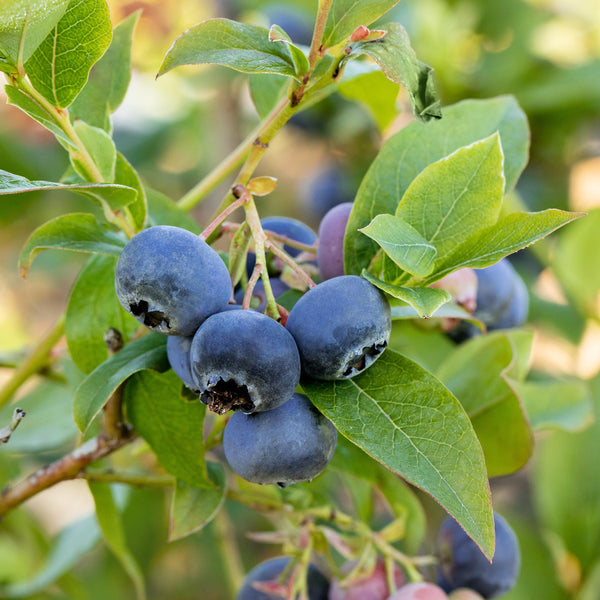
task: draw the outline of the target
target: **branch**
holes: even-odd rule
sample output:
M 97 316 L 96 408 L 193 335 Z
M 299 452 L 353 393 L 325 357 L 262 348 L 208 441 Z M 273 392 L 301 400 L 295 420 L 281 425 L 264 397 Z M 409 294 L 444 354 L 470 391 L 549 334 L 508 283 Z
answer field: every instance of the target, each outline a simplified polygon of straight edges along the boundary
M 105 457 L 134 440 L 135 436 L 131 431 L 119 438 L 111 438 L 101 435 L 89 440 L 82 445 L 63 457 L 37 471 L 13 487 L 6 487 L 0 494 L 0 519 L 9 511 L 33 496 L 61 481 L 77 478 L 84 469 L 91 463 Z

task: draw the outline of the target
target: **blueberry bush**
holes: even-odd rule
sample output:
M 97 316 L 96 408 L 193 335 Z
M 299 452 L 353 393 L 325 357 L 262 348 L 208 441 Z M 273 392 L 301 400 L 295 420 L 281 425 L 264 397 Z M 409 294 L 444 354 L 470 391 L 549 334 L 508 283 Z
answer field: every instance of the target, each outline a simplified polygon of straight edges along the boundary
M 491 1 L 488 13 L 474 2 L 372 0 L 199 3 L 175 25 L 167 3 L 119 10 L 105 0 L 9 0 L 0 6 L 0 69 L 5 79 L 6 115 L 15 120 L 11 153 L 0 152 L 1 215 L 36 213 L 31 230 L 18 229 L 18 270 L 27 284 L 66 265 L 76 273 L 67 295 L 54 324 L 28 348 L 2 352 L 0 400 L 0 596 L 8 598 L 186 598 L 254 600 L 442 600 L 446 598 L 593 599 L 600 579 L 600 490 L 594 464 L 599 439 L 592 415 L 598 392 L 596 370 L 540 369 L 538 336 L 551 336 L 585 352 L 597 323 L 598 278 L 594 204 L 573 207 L 538 200 L 553 186 L 535 179 L 555 157 L 551 135 L 575 135 L 574 112 L 583 124 L 594 118 L 598 62 L 564 71 L 523 59 L 521 74 L 494 64 L 507 49 L 501 27 L 532 23 L 538 9 L 514 0 L 515 15 Z M 51 535 L 35 505 L 71 479 L 88 488 L 92 514 L 71 518 Z M 42 136 L 56 160 L 40 161 L 19 139 L 19 130 Z M 479 57 L 461 72 L 455 49 L 484 38 Z M 145 30 L 144 60 L 136 64 L 137 27 L 154 11 L 154 29 Z M 123 111 L 143 69 L 154 73 L 128 113 Z M 283 172 L 301 170 L 302 190 L 290 200 Z M 146 105 L 162 103 L 159 121 L 143 118 Z M 301 139 L 307 139 L 314 172 L 306 173 Z M 515 510 L 517 499 L 527 503 L 534 520 Z M 153 100 L 153 88 L 166 82 L 167 95 Z M 40 290 L 35 311 L 49 312 Z M 162 57 L 152 41 L 165 37 Z

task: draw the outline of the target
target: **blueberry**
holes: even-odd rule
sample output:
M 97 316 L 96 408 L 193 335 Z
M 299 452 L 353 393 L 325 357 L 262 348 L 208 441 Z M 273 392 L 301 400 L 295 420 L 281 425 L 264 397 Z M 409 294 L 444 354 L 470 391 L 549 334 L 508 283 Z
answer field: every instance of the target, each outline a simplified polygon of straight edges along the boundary
M 213 411 L 223 414 L 229 410 L 239 410 L 248 413 L 273 409 L 291 397 L 297 386 L 300 374 L 300 362 L 297 347 L 292 337 L 284 327 L 272 319 L 255 311 L 243 310 L 228 310 L 210 317 L 198 329 L 191 344 L 190 355 L 193 381 L 201 394 L 201 400 Z
M 448 597 L 442 589 L 436 585 L 426 582 L 415 582 L 402 587 L 389 597 L 387 600 L 448 600 Z
M 345 230 L 353 205 L 352 203 L 342 203 L 330 209 L 320 222 L 318 236 L 319 242 L 317 250 L 317 263 L 320 275 L 322 281 L 335 277 L 344 275 L 344 259 L 343 254 Z
M 175 373 L 190 390 L 198 393 L 197 387 L 194 382 L 192 377 L 190 361 L 190 348 L 193 336 L 170 336 L 167 340 L 167 356 L 171 367 Z
M 488 327 L 491 329 L 504 329 L 518 327 L 522 326 L 527 320 L 529 300 L 528 292 L 524 282 L 519 275 L 515 272 L 515 278 L 513 284 L 513 293 L 511 301 L 508 308 L 500 317 L 493 327 Z
M 338 579 L 332 579 L 329 600 L 386 600 L 390 595 L 390 590 L 388 586 L 385 564 L 382 559 L 378 559 L 370 573 L 364 575 L 342 586 Z M 394 569 L 393 576 L 396 587 L 400 587 L 404 582 L 404 575 L 398 566 L 394 564 Z M 342 575 L 347 576 L 356 566 L 356 562 L 353 561 L 343 564 L 340 570 Z
M 222 310 L 227 304 L 232 293 L 231 284 L 227 267 L 217 253 L 196 235 L 184 229 L 171 226 L 155 226 L 142 231 L 133 237 L 124 248 L 117 262 L 115 274 L 116 292 L 121 305 L 139 321 L 154 331 L 171 335 L 191 336 L 207 317 Z
M 261 224 L 264 230 L 270 231 L 309 246 L 313 245 L 317 239 L 317 235 L 309 226 L 298 220 L 288 217 L 274 216 L 262 219 Z M 283 248 L 290 256 L 297 257 L 301 252 L 301 250 L 285 244 Z
M 527 321 L 529 299 L 527 289 L 524 282 L 506 258 L 489 267 L 473 270 L 477 279 L 476 307 L 473 315 L 485 324 L 488 331 L 520 327 Z M 457 326 L 448 332 L 449 337 L 459 344 L 481 334 L 481 330 L 475 324 L 462 320 Z
M 359 276 L 341 276 L 322 282 L 303 295 L 290 311 L 286 327 L 295 339 L 300 354 L 303 375 L 317 379 L 330 380 L 350 378 L 362 372 L 372 364 L 386 347 L 391 331 L 390 308 L 385 298 L 372 284 Z
M 223 447 L 226 458 L 233 471 L 247 481 L 262 484 L 277 484 L 282 487 L 301 481 L 310 481 L 324 470 L 333 455 L 337 439 L 337 431 L 333 424 L 316 409 L 304 394 L 293 394 L 290 399 L 280 406 L 271 410 L 251 414 L 235 413 L 226 425 L 223 438 Z
M 264 287 L 262 280 L 259 280 L 254 288 L 250 308 L 262 313 L 265 310 L 267 302 Z M 280 278 L 272 277 L 270 280 L 271 288 L 276 299 L 286 291 L 290 289 Z M 237 304 L 242 305 L 245 292 L 244 288 L 239 288 L 234 294 L 234 298 Z
M 236 596 L 236 600 L 280 600 L 282 596 L 261 591 L 253 587 L 253 583 L 264 582 L 272 582 L 279 583 L 279 578 L 287 568 L 291 559 L 288 557 L 278 557 L 262 562 L 249 572 Z M 313 564 L 309 564 L 307 576 L 308 600 L 327 600 L 329 587 L 329 582 L 323 573 Z
M 447 517 L 439 529 L 436 542 L 437 552 L 440 562 L 438 569 L 438 583 L 447 593 L 459 588 L 470 588 L 486 598 L 493 598 L 503 595 L 515 585 L 520 565 L 520 554 L 516 536 L 501 514 L 494 513 L 495 537 L 495 552 L 491 564 L 478 547 L 467 535 L 454 519 Z
M 487 268 L 474 270 L 478 280 L 477 297 L 477 305 L 474 315 L 485 323 L 489 331 L 503 328 L 518 327 L 526 321 L 528 306 L 528 296 L 526 287 L 522 280 L 508 260 L 504 258 L 497 263 Z

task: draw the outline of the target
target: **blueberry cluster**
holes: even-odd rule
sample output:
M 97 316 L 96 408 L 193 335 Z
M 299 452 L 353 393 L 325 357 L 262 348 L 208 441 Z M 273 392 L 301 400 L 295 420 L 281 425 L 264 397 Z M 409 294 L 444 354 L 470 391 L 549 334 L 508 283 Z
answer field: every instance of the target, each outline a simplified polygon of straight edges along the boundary
M 170 226 L 154 226 L 134 236 L 124 248 L 117 262 L 115 277 L 116 293 L 123 307 L 150 329 L 168 335 L 167 355 L 174 372 L 213 411 L 219 414 L 235 411 L 225 428 L 223 442 L 225 455 L 233 470 L 248 481 L 264 484 L 275 483 L 284 486 L 295 482 L 311 480 L 323 470 L 332 457 L 337 437 L 337 430 L 312 404 L 306 396 L 295 393 L 301 377 L 331 380 L 353 377 L 370 366 L 387 345 L 391 329 L 390 307 L 382 294 L 364 278 L 340 274 L 317 285 L 304 294 L 289 313 L 286 326 L 257 311 L 230 304 L 232 289 L 229 273 L 220 256 L 200 238 L 186 230 Z M 263 220 L 263 227 L 289 240 L 310 246 L 316 242 L 316 234 L 299 221 L 278 217 Z M 320 264 L 341 263 L 342 246 L 339 242 L 331 252 L 319 255 Z M 284 246 L 290 255 L 298 255 L 298 248 Z M 345 229 L 345 221 L 336 228 Z

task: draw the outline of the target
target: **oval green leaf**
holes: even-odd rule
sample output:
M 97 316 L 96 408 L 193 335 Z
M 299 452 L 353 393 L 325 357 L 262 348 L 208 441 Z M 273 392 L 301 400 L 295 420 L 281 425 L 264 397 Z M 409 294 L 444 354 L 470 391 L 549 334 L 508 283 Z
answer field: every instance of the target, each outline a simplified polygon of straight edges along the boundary
M 367 268 L 378 247 L 373 241 L 366 238 L 358 230 L 371 222 L 376 215 L 385 213 L 394 214 L 399 203 L 412 181 L 430 164 L 439 160 L 460 148 L 487 137 L 497 131 L 500 135 L 506 180 L 506 190 L 512 188 L 528 160 L 529 132 L 526 116 L 513 97 L 504 96 L 485 100 L 468 100 L 444 108 L 444 119 L 426 123 L 414 122 L 393 136 L 386 142 L 361 183 L 348 224 L 345 242 L 345 269 L 348 274 L 360 274 L 363 268 Z
M 133 332 L 139 327 L 139 323 L 122 308 L 115 293 L 114 276 L 116 261 L 115 257 L 93 256 L 81 271 L 72 289 L 67 308 L 65 327 L 65 334 L 71 357 L 80 370 L 86 373 L 90 373 L 108 358 L 108 351 L 103 337 L 110 327 L 117 329 L 126 341 Z
M 148 442 L 161 464 L 169 473 L 193 487 L 206 488 L 214 487 L 208 478 L 204 458 L 203 437 L 202 433 L 206 406 L 198 400 L 191 402 L 183 398 L 180 392 L 182 387 L 181 380 L 171 371 L 160 373 L 153 371 L 143 371 L 132 376 L 125 386 L 123 398 L 127 411 L 127 415 L 137 432 Z
M 121 232 L 117 232 L 99 223 L 93 215 L 85 213 L 74 213 L 58 217 L 38 227 L 30 236 L 20 254 L 18 264 L 22 277 L 26 276 L 35 257 L 42 251 L 46 249 L 58 249 L 115 256 L 119 256 L 126 243 L 126 239 Z
M 41 44 L 37 48 L 25 64 L 26 72 L 36 90 L 53 106 L 64 109 L 70 105 L 87 82 L 91 67 L 104 53 L 109 45 L 112 37 L 112 27 L 108 7 L 105 0 L 71 0 L 65 13 Z
M 288 45 L 269 40 L 269 30 L 255 25 L 245 24 L 222 18 L 214 18 L 203 22 L 189 29 L 177 38 L 166 54 L 157 76 L 160 76 L 178 66 L 192 64 L 219 64 L 246 73 L 272 73 L 292 77 L 296 77 L 296 69 Z
M 169 365 L 166 354 L 166 337 L 159 334 L 150 333 L 126 346 L 99 366 L 83 380 L 76 390 L 73 409 L 74 419 L 81 432 L 85 432 L 95 417 L 119 385 L 134 373 L 147 369 L 162 371 L 169 369 Z
M 316 381 L 303 382 L 302 387 L 311 400 L 335 425 L 340 433 L 391 470 L 430 495 L 461 524 L 467 533 L 490 558 L 493 554 L 494 544 L 493 521 L 490 494 L 482 449 L 469 419 L 459 402 L 439 380 L 412 361 L 388 349 L 368 370 L 352 379 L 332 382 Z

